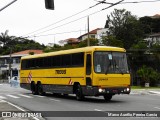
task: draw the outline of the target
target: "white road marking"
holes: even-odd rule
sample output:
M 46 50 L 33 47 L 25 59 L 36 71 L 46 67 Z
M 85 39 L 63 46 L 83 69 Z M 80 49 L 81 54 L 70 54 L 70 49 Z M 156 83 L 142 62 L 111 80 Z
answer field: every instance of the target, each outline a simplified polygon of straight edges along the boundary
M 42 97 L 46 97 L 45 96 L 35 95 L 34 96 L 42 98 Z
M 25 112 L 27 111 L 18 106 L 9 102 L 6 102 L 11 105 L 24 112 Z M 32 119 L 39 120 L 39 119 L 35 117 L 31 117 L 34 118 Z
M 156 96 L 160 96 L 160 94 L 150 94 L 148 95 Z
M 95 109 L 93 110 L 97 111 L 101 111 L 103 110 Z
M 155 107 L 153 108 L 160 109 L 160 107 Z
M 20 96 L 28 98 L 32 98 L 34 97 L 22 94 L 17 94 Z
M 149 92 L 157 94 L 160 94 L 160 92 L 158 91 L 149 91 Z
M 7 102 L 5 101 L 1 99 L 0 98 L 0 103 L 2 103 Z
M 71 96 L 75 97 L 77 95 L 73 94 L 69 94 L 69 96 Z
M 99 109 L 94 109 L 95 111 L 102 112 L 107 114 L 110 113 Z
M 14 104 L 7 101 L 2 100 L 5 102 L 6 102 L 12 106 L 20 110 L 20 111 L 27 112 L 27 111 L 20 107 Z M 35 120 L 41 120 L 35 117 L 31 117 Z
M 129 94 L 134 95 L 136 95 L 141 93 L 134 93 L 132 92 Z
M 11 105 L 24 112 L 25 112 L 25 110 L 18 106 L 12 103 L 8 102 L 7 103 Z
M 0 96 L 0 99 L 6 99 L 6 97 Z
M 13 95 L 6 95 L 13 98 L 17 98 L 15 99 L 19 98 L 21 98 Z
M 50 99 L 50 100 L 58 102 L 60 102 L 60 100 L 54 99 Z

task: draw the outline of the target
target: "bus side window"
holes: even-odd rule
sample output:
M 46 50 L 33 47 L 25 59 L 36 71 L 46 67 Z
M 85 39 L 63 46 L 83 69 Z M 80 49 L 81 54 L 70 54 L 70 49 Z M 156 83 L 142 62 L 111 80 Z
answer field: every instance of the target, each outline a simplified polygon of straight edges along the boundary
M 90 75 L 91 73 L 91 55 L 89 54 L 87 54 L 86 63 L 86 75 Z

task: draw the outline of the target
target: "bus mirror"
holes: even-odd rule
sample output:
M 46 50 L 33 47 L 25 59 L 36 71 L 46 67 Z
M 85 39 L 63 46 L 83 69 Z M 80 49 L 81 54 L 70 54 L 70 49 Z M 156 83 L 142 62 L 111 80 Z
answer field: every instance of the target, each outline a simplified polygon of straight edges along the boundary
M 54 10 L 54 0 L 45 0 L 45 8 L 47 9 Z

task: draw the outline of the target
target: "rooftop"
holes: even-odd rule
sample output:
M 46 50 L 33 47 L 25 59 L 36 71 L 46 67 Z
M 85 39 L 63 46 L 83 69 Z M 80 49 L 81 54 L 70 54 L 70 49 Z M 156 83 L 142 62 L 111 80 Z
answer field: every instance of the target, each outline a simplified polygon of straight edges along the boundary
M 32 52 L 35 54 L 39 54 L 43 53 L 43 50 L 25 50 L 23 51 L 17 52 L 12 54 L 12 55 L 16 55 L 29 54 Z
M 102 29 L 103 28 L 98 28 L 96 29 L 95 29 L 89 32 L 90 35 L 91 34 L 97 34 L 97 31 Z M 88 34 L 88 33 L 86 33 L 78 37 L 79 38 Z
M 152 16 L 150 17 L 152 18 L 160 18 L 160 14 L 156 14 Z

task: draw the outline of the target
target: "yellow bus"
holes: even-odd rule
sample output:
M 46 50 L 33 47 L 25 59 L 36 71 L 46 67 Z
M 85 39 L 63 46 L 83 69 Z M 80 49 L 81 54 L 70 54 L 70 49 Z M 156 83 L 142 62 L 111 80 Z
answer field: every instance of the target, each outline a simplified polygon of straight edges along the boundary
M 77 100 L 82 100 L 86 96 L 104 96 L 105 101 L 111 100 L 112 96 L 118 94 L 130 94 L 130 74 L 128 69 L 126 53 L 125 49 L 117 47 L 103 46 L 92 46 L 88 47 L 66 50 L 60 51 L 41 54 L 36 55 L 32 55 L 26 56 L 21 58 L 20 82 L 21 87 L 32 91 L 33 94 L 37 94 L 44 95 L 44 93 L 48 92 L 66 94 L 75 94 Z

